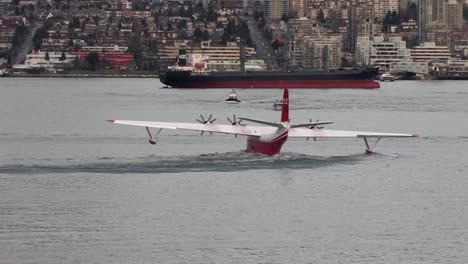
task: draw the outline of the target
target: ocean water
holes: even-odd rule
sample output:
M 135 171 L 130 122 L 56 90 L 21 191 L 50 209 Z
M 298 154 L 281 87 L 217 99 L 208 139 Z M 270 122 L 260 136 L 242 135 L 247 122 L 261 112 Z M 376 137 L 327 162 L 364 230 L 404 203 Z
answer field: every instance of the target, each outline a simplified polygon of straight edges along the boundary
M 239 116 L 278 121 L 281 113 L 272 110 L 273 102 L 281 97 L 282 90 L 237 90 L 241 104 L 227 105 L 224 101 L 231 90 L 188 90 L 164 89 L 157 79 L 82 79 L 0 78 L 0 263 L 468 263 L 468 81 L 399 81 L 383 84 L 379 90 L 290 90 L 290 117 L 294 123 L 311 120 L 335 120 L 329 129 L 338 129 L 421 134 L 421 138 L 401 139 L 383 139 L 378 146 L 376 155 L 365 155 L 363 140 L 288 140 L 279 156 L 267 157 L 244 153 L 245 138 L 216 134 L 212 136 L 186 131 L 163 130 L 155 147 L 147 143 L 146 129 L 108 124 L 105 119 L 121 119 L 192 122 L 202 114 L 206 117 L 213 113 L 217 123 L 228 123 L 226 117 Z

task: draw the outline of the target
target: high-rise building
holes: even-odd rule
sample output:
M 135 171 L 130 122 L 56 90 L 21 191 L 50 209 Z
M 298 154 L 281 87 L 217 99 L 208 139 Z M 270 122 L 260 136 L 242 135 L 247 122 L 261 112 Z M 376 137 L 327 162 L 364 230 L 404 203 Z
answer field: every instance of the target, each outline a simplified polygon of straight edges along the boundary
M 463 26 L 464 21 L 463 18 L 463 0 L 445 0 L 445 7 L 444 9 L 445 13 L 444 15 L 447 26 L 451 29 L 461 29 Z
M 380 21 L 384 20 L 386 15 L 388 11 L 392 12 L 394 11 L 398 11 L 399 5 L 399 0 L 374 0 L 374 5 L 375 17 Z
M 418 25 L 419 29 L 418 36 L 419 44 L 428 41 L 436 42 L 439 46 L 439 43 L 445 43 L 442 45 L 447 45 L 450 41 L 451 31 L 454 29 L 459 29 L 463 27 L 463 0 L 418 0 Z
M 398 10 L 405 10 L 408 6 L 410 4 L 410 0 L 398 0 Z
M 306 15 L 306 12 L 307 0 L 289 0 L 289 15 L 292 17 L 302 17 Z
M 374 0 L 351 0 L 349 11 L 349 28 L 348 35 L 349 42 L 346 44 L 349 45 L 345 48 L 351 51 L 355 50 L 357 39 L 359 37 L 367 37 L 372 38 L 374 35 L 374 16 L 375 18 Z
M 223 8 L 234 10 L 246 10 L 248 2 L 247 0 L 218 0 L 219 4 L 220 7 Z
M 264 16 L 266 20 L 270 21 L 275 20 L 279 20 L 281 19 L 283 15 L 288 15 L 289 13 L 289 1 L 287 0 L 264 0 Z
M 439 27 L 445 24 L 444 13 L 444 0 L 418 0 L 418 26 L 419 30 L 418 35 L 418 40 L 419 44 L 427 41 L 427 30 L 428 26 Z
M 305 17 L 298 18 L 300 19 L 290 20 L 287 24 L 287 44 L 289 63 L 291 67 L 302 67 L 302 63 L 303 49 L 304 38 L 307 36 L 317 38 L 320 34 L 320 29 L 317 24 Z
M 302 47 L 302 66 L 305 68 L 321 68 L 325 69 L 330 68 L 337 68 L 341 66 L 341 60 L 342 56 L 341 43 L 342 40 L 340 36 L 322 36 L 318 37 L 304 37 L 304 43 Z
M 439 46 L 451 46 L 452 32 L 452 31 L 446 24 L 442 23 L 435 23 L 427 25 L 426 32 L 426 41 L 429 42 L 434 42 Z

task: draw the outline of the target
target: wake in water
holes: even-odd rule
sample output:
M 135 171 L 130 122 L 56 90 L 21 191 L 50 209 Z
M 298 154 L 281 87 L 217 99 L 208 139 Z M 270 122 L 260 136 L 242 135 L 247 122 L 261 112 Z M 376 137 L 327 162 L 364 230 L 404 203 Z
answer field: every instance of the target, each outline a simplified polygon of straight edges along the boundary
M 133 173 L 171 173 L 213 171 L 224 172 L 269 169 L 308 169 L 326 166 L 343 165 L 351 165 L 369 158 L 369 155 L 363 154 L 340 156 L 321 157 L 309 155 L 293 153 L 284 153 L 272 157 L 246 153 L 244 152 L 228 152 L 226 153 L 220 153 L 206 154 L 195 156 L 156 156 L 152 155 L 145 157 L 129 159 L 106 157 L 100 158 L 99 161 L 91 163 L 55 165 L 40 164 L 36 165 L 8 165 L 0 166 L 0 173 L 7 174 L 35 174 L 58 173 L 108 173 L 112 174 Z M 382 157 L 382 155 L 377 154 L 370 157 Z

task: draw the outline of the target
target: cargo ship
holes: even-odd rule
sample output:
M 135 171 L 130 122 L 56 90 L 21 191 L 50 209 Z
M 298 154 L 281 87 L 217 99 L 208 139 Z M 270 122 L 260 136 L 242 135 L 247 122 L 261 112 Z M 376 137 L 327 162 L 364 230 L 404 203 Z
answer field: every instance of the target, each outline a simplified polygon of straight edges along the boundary
M 348 68 L 307 70 L 295 71 L 253 71 L 245 70 L 241 62 L 241 71 L 218 71 L 208 70 L 208 59 L 200 54 L 192 54 L 191 60 L 184 51 L 179 53 L 176 65 L 168 67 L 166 71 L 159 72 L 160 81 L 164 84 L 173 88 L 282 88 L 302 88 L 306 89 L 315 88 L 323 89 L 334 88 L 349 88 L 372 89 L 379 88 L 380 84 L 375 81 L 378 71 L 378 67 L 368 68 Z

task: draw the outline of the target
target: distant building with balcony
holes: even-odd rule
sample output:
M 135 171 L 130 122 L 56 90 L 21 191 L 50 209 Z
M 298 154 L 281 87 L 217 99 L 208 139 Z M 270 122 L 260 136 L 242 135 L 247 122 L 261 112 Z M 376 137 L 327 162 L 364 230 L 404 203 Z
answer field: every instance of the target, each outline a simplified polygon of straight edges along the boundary
M 432 42 L 424 42 L 426 43 L 422 43 L 422 45 L 416 46 L 412 49 L 411 50 L 411 60 L 418 62 L 427 62 L 435 59 L 440 60 L 446 61 L 450 59 L 451 59 L 451 54 L 450 50 L 448 46 L 437 46 L 436 43 Z
M 355 55 L 356 62 L 360 65 L 370 65 L 379 66 L 381 71 L 388 71 L 391 63 L 394 63 L 402 61 L 409 60 L 411 56 L 410 50 L 406 46 L 406 42 L 400 37 L 391 37 L 387 39 L 383 37 L 376 37 L 372 40 L 366 37 L 359 37 L 357 43 Z
M 76 56 L 69 53 L 55 52 L 48 52 L 38 51 L 27 55 L 24 64 L 16 64 L 12 67 L 14 73 L 25 72 L 40 72 L 44 71 L 52 73 L 57 73 L 62 72 L 70 68 L 73 62 L 76 58 Z M 62 58 L 62 55 L 65 55 L 65 58 Z

